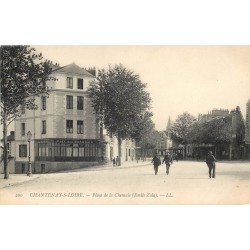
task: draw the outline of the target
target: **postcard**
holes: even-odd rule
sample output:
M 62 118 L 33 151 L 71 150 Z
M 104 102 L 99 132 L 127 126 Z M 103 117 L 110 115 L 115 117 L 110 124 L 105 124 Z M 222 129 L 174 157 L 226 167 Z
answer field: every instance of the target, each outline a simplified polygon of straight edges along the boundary
M 9 92 L 2 92 L 8 102 L 1 103 L 2 107 L 10 102 L 5 120 L 8 127 L 7 135 L 1 134 L 0 204 L 49 205 L 208 205 L 237 205 L 250 203 L 250 72 L 250 46 L 224 46 L 116 45 L 71 45 L 31 45 L 30 47 L 20 46 L 1 46 L 1 53 L 5 52 L 13 70 L 9 71 L 8 67 L 2 69 L 14 80 L 8 86 Z M 22 61 L 15 61 L 13 54 L 8 54 L 13 48 L 27 50 L 42 55 L 43 59 L 36 58 L 36 63 L 41 63 L 38 71 L 28 71 L 30 66 L 22 67 Z M 25 94 L 28 101 L 20 101 Z M 26 65 L 33 65 L 29 60 Z M 19 77 L 20 82 L 14 82 Z

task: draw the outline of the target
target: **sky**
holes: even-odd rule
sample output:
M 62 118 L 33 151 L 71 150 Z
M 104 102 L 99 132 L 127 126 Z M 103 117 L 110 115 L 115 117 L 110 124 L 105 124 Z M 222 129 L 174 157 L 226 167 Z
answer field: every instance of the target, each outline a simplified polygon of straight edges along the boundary
M 153 119 L 157 130 L 165 130 L 169 117 L 174 121 L 178 116 L 184 112 L 188 112 L 197 117 L 200 113 L 205 114 L 214 109 L 226 109 L 230 110 L 240 106 L 244 119 L 246 116 L 246 104 L 250 97 L 250 46 L 197 46 L 165 45 L 160 46 L 155 45 L 135 46 L 129 45 L 125 46 L 121 45 L 113 46 L 109 45 L 101 46 L 95 45 L 71 46 L 67 45 L 53 46 L 34 45 L 37 51 L 42 53 L 45 58 L 63 66 L 70 64 L 74 62 L 81 67 L 87 67 L 106 68 L 110 65 L 121 64 L 139 74 L 141 80 L 147 84 L 147 89 L 152 99 L 152 105 Z

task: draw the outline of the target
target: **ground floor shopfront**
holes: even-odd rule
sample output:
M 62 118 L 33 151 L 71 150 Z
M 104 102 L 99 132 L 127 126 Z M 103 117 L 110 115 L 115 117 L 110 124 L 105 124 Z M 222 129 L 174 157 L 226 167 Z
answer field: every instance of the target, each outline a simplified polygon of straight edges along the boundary
M 246 150 L 244 145 L 240 145 L 233 143 L 224 143 L 226 144 L 208 145 L 204 145 L 206 144 L 200 145 L 192 145 L 191 144 L 192 152 L 189 157 L 193 159 L 202 160 L 200 159 L 205 159 L 209 151 L 212 151 L 213 154 L 217 160 L 242 160 L 246 158 Z
M 95 139 L 90 140 L 86 139 L 44 139 L 42 140 L 34 140 L 34 156 L 30 157 L 34 160 L 32 162 L 31 160 L 32 172 L 37 173 L 42 173 L 53 172 L 68 169 L 79 168 L 91 165 L 96 164 L 102 159 L 102 145 L 99 140 Z M 24 173 L 28 171 L 28 162 L 26 158 L 24 161 L 17 161 L 15 165 L 15 173 Z
M 35 153 L 31 157 L 31 167 L 33 173 L 42 173 L 57 172 L 57 171 L 74 169 L 101 164 L 108 162 L 114 157 L 116 157 L 118 153 L 118 149 L 116 144 L 105 141 L 101 141 L 97 139 L 43 139 L 39 140 L 34 140 L 34 150 L 30 151 Z M 122 149 L 122 161 L 129 161 L 135 159 L 135 150 L 128 143 L 124 143 Z M 24 174 L 28 172 L 28 165 L 29 167 L 28 156 L 29 156 L 26 152 L 26 157 L 21 160 L 15 162 L 15 173 L 19 173 Z

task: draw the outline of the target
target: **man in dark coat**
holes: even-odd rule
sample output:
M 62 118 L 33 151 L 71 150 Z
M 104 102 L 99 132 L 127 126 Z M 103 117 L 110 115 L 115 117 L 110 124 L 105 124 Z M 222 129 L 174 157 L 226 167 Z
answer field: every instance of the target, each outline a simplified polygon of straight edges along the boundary
M 211 172 L 212 174 L 212 178 L 215 178 L 215 162 L 216 160 L 211 151 L 209 151 L 207 156 L 206 159 L 206 163 L 209 169 L 209 178 L 211 178 Z
M 166 172 L 168 176 L 169 173 L 170 164 L 172 163 L 172 157 L 171 156 L 167 151 L 166 154 L 163 160 L 162 165 L 165 161 L 166 167 Z
M 156 153 L 152 160 L 154 167 L 155 175 L 157 175 L 158 171 L 159 164 L 160 166 L 161 164 L 161 160 L 157 153 Z

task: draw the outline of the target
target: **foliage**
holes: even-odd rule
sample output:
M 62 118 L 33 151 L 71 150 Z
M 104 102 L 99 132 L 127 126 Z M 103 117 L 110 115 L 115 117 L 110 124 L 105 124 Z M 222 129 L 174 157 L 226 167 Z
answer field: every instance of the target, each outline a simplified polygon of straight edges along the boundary
M 190 114 L 186 112 L 182 113 L 184 114 L 179 115 L 174 123 L 171 127 L 170 132 L 170 136 L 172 140 L 176 143 L 182 144 L 185 145 L 189 142 L 190 138 L 189 136 L 191 131 L 191 129 L 195 119 L 195 117 Z
M 138 120 L 137 125 L 137 129 L 132 137 L 135 138 L 138 147 L 140 147 L 143 157 L 146 153 L 149 150 L 153 151 L 156 147 L 156 142 L 157 138 L 156 136 L 155 125 L 151 119 L 152 113 L 148 112 L 144 112 L 146 113 Z
M 134 126 L 135 129 L 132 131 L 131 132 L 131 137 L 137 141 L 138 142 L 143 141 L 141 140 L 146 138 L 144 137 L 151 132 L 154 129 L 155 125 L 151 119 L 152 115 L 152 113 L 147 111 L 138 116 L 137 121 L 135 121 Z
M 92 105 L 98 117 L 105 127 L 108 133 L 117 136 L 119 145 L 121 144 L 121 140 L 128 138 L 138 139 L 140 135 L 138 132 L 143 119 L 150 113 L 146 113 L 150 108 L 151 100 L 149 94 L 146 90 L 146 84 L 141 82 L 139 75 L 126 68 L 120 64 L 121 65 L 110 66 L 108 70 L 103 69 L 98 71 L 98 75 L 96 79 L 89 84 L 88 93 L 92 101 Z
M 1 46 L 0 50 L 1 68 L 1 113 L 2 119 L 6 119 L 8 124 L 12 122 L 14 118 L 20 115 L 21 108 L 24 106 L 28 109 L 33 109 L 37 107 L 34 101 L 35 100 L 35 96 L 39 96 L 41 94 L 47 93 L 46 81 L 53 79 L 50 76 L 51 70 L 49 61 L 42 62 L 41 60 L 43 59 L 42 54 L 36 54 L 35 49 L 28 46 Z
M 230 118 L 229 116 L 225 118 L 216 118 L 203 124 L 202 125 L 203 136 L 202 137 L 204 143 L 208 144 L 210 143 L 216 145 L 216 144 L 229 143 L 231 138 L 231 125 Z
M 215 118 L 209 121 L 203 122 L 197 122 L 192 125 L 191 130 L 188 136 L 189 138 L 189 142 L 192 143 L 203 144 L 201 143 L 210 144 L 214 144 L 214 145 L 218 144 L 229 143 L 231 138 L 231 123 L 230 116 L 226 116 L 228 117 L 221 117 Z
M 108 132 L 116 136 L 119 136 L 123 139 L 134 136 L 134 132 L 137 128 L 138 124 L 141 120 L 142 115 L 149 109 L 151 101 L 149 95 L 145 90 L 146 84 L 141 82 L 138 75 L 122 66 L 123 65 L 117 65 L 113 67 L 109 67 L 109 70 L 105 71 L 104 69 L 99 71 L 97 79 L 91 82 L 88 91 L 90 97 L 94 108 L 101 121 L 103 121 L 104 125 Z
M 56 80 L 50 76 L 52 70 L 48 61 L 42 61 L 42 54 L 36 54 L 35 49 L 28 46 L 0 46 L 0 61 L 1 69 L 0 73 L 1 89 L 1 123 L 3 124 L 4 150 L 4 160 L 5 178 L 8 178 L 7 161 L 7 126 L 18 116 L 20 116 L 22 108 L 35 109 L 38 107 L 35 103 L 35 97 L 44 94 L 48 94 L 47 92 L 46 81 L 51 80 Z
M 204 133 L 203 128 L 202 124 L 201 124 L 198 122 L 194 122 L 191 126 L 190 130 L 187 136 L 188 143 L 190 143 L 199 144 L 203 142 L 203 136 L 204 138 L 203 131 Z

